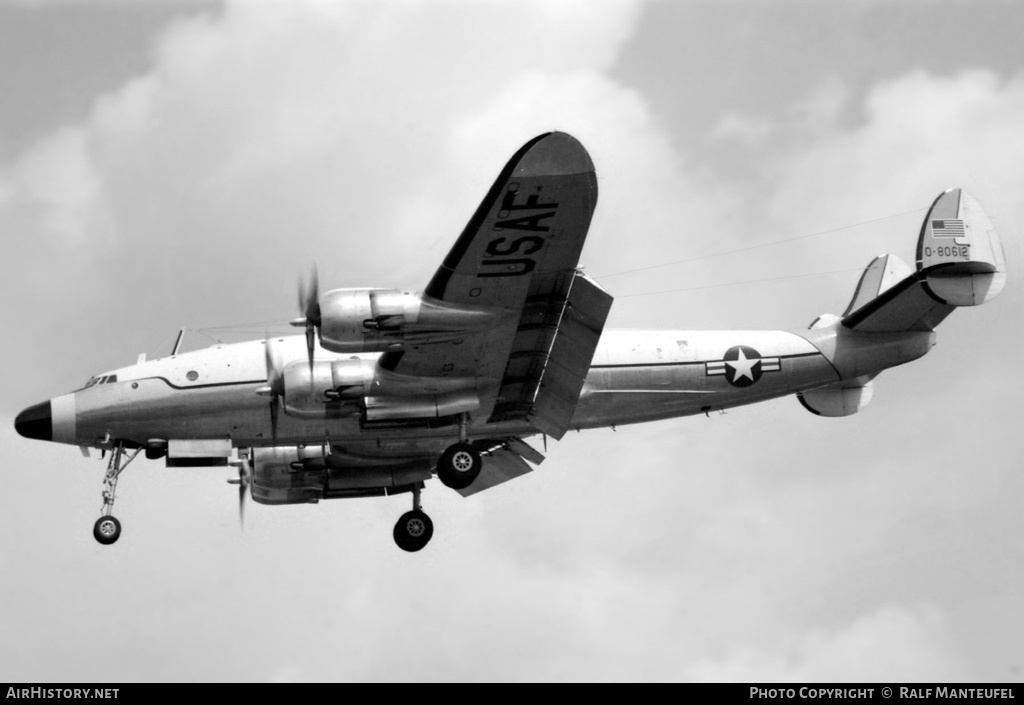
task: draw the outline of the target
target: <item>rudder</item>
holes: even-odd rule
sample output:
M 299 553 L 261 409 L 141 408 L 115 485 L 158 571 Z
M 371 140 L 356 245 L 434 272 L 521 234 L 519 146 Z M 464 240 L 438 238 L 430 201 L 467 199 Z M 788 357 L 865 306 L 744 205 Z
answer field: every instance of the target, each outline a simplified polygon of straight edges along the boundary
M 901 264 L 908 273 L 908 268 L 892 256 L 877 257 L 865 271 L 853 300 L 841 322 L 846 328 L 869 332 L 932 331 L 955 307 L 979 305 L 995 298 L 1005 285 L 1006 269 L 1001 243 L 991 220 L 973 197 L 957 188 L 945 191 L 935 199 L 922 224 L 917 250 L 917 270 L 893 284 L 893 274 Z M 877 297 L 868 299 L 872 287 L 878 291 Z
M 942 193 L 933 204 L 923 223 L 917 249 L 917 268 L 924 276 L 924 286 L 931 295 L 954 306 L 968 306 L 979 305 L 995 298 L 1005 286 L 1005 261 L 999 237 L 991 220 L 974 197 L 957 188 Z

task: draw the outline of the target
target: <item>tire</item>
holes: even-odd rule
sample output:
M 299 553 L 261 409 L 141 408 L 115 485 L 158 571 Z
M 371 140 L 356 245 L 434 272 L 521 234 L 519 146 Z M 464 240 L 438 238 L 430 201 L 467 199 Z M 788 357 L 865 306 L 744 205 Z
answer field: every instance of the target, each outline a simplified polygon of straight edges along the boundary
M 98 519 L 94 525 L 93 533 L 95 538 L 100 544 L 107 545 L 115 543 L 121 535 L 121 526 L 119 521 L 113 516 L 103 516 Z
M 469 487 L 478 477 L 482 468 L 482 460 L 478 451 L 471 445 L 467 443 L 456 443 L 451 446 L 442 454 L 437 467 L 437 474 L 442 483 L 453 489 L 459 490 Z
M 394 539 L 399 548 L 408 552 L 417 552 L 427 545 L 433 535 L 433 525 L 430 517 L 420 510 L 412 510 L 402 515 L 396 524 L 393 533 Z

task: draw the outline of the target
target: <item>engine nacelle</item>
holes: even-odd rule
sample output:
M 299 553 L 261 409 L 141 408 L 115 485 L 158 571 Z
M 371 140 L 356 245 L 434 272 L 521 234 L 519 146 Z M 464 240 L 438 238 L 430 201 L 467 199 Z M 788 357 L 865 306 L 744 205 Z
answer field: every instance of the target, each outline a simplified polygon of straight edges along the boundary
M 423 419 L 436 418 L 477 411 L 480 406 L 479 396 L 475 390 L 467 389 L 438 394 L 433 394 L 402 396 L 367 396 L 364 401 L 365 405 L 365 417 L 367 421 L 379 421 L 409 419 Z
M 469 332 L 491 326 L 500 314 L 491 310 L 453 305 L 426 296 L 393 289 L 361 289 L 339 289 L 326 292 L 320 299 L 320 343 L 326 349 L 337 352 L 378 352 L 400 349 L 405 345 L 453 340 Z
M 262 504 L 282 504 L 315 503 L 323 499 L 385 495 L 409 491 L 414 485 L 431 477 L 431 467 L 426 460 L 408 461 L 397 460 L 395 464 L 366 467 L 358 466 L 345 466 L 322 447 L 280 446 L 250 449 L 251 477 L 250 487 L 253 500 Z
M 283 405 L 285 413 L 299 418 L 312 419 L 336 418 L 340 416 L 362 414 L 367 421 L 429 419 L 476 411 L 481 406 L 473 378 L 430 378 L 410 377 L 379 370 L 375 360 L 315 361 L 311 369 L 308 361 L 298 360 L 287 364 L 283 371 Z
M 356 401 L 370 392 L 375 372 L 376 362 L 372 360 L 355 360 L 319 361 L 314 363 L 311 370 L 308 361 L 294 361 L 285 366 L 283 373 L 284 388 L 283 399 L 285 413 L 303 418 L 325 418 L 328 413 L 328 404 L 334 402 Z M 330 413 L 336 415 L 337 409 L 335 404 Z M 353 405 L 353 414 L 357 408 Z

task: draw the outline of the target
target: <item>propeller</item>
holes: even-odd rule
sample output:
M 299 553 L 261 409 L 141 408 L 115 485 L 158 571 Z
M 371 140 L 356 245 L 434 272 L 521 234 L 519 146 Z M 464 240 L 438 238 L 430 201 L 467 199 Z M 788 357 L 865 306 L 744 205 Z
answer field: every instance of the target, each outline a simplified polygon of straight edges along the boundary
M 291 321 L 291 325 L 298 327 L 305 327 L 305 332 L 310 373 L 312 379 L 313 359 L 317 331 L 321 325 L 321 312 L 319 302 L 319 289 L 317 269 L 314 264 L 311 270 L 308 288 L 305 281 L 300 278 L 298 292 L 298 302 L 299 308 L 302 313 L 302 317 Z
M 272 438 L 277 439 L 277 426 L 279 409 L 284 392 L 284 378 L 283 367 L 279 352 L 271 339 L 268 336 L 265 340 L 265 363 L 267 378 L 267 384 L 258 388 L 255 393 L 271 397 L 270 404 L 270 410 L 272 433 Z
M 244 529 L 244 516 L 246 496 L 250 483 L 250 477 L 247 463 L 242 461 L 237 464 L 238 470 L 238 478 L 230 478 L 226 481 L 230 484 L 237 484 L 239 487 L 239 515 L 240 527 Z

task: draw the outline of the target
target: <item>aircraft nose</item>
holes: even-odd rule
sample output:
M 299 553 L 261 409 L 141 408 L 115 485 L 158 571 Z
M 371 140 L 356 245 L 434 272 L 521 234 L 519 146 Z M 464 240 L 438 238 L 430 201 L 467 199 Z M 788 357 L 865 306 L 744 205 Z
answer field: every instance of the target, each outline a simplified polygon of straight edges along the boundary
M 50 441 L 53 436 L 52 413 L 50 400 L 29 407 L 18 414 L 15 420 L 15 427 L 17 432 L 24 437 L 29 438 Z

